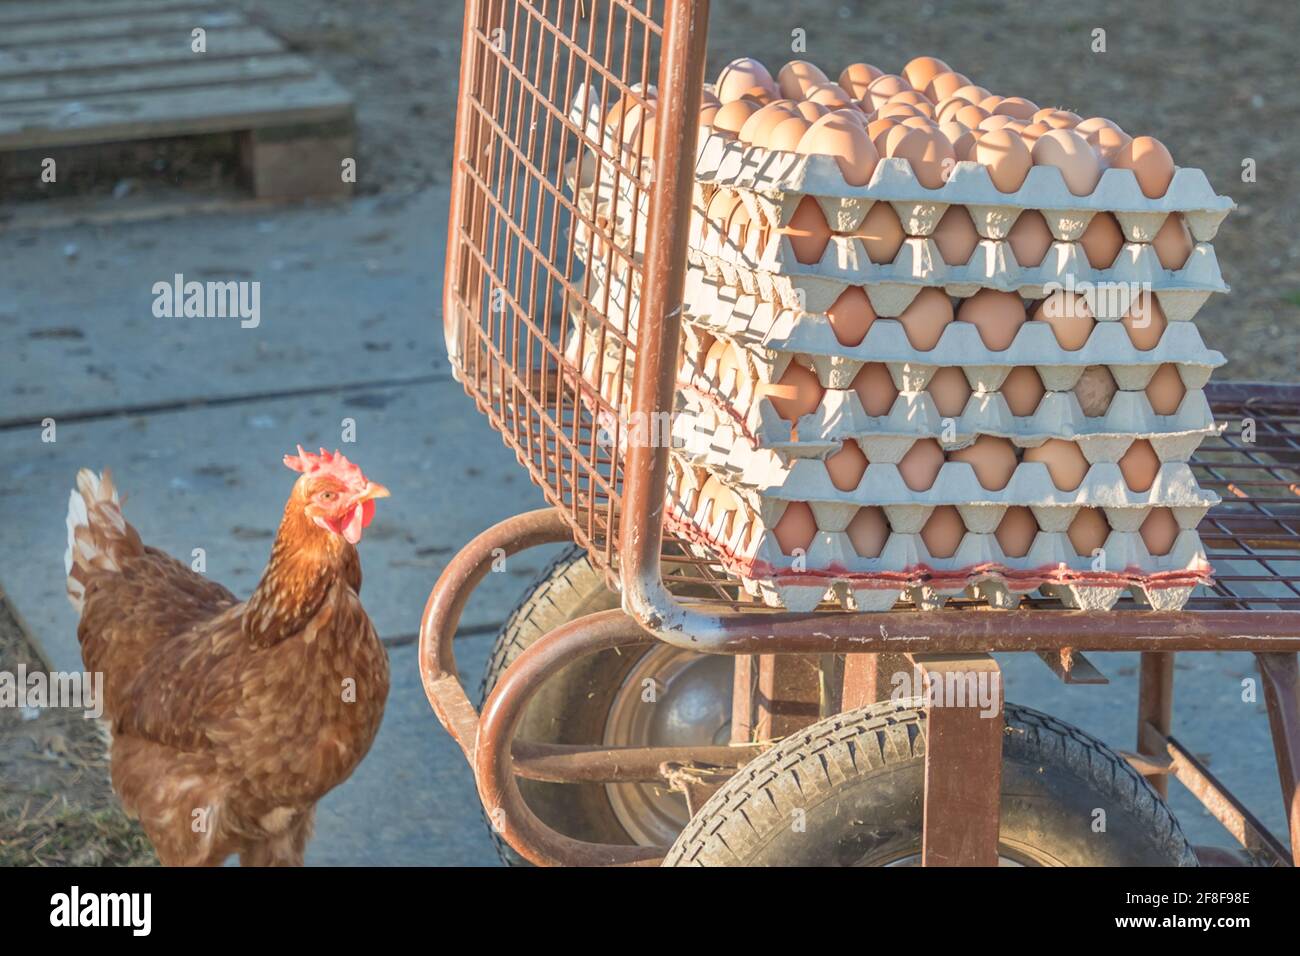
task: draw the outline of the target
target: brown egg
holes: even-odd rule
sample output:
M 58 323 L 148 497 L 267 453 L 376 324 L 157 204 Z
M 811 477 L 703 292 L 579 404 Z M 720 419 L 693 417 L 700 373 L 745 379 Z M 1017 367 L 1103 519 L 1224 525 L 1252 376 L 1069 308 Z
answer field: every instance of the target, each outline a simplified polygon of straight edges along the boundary
M 942 259 L 949 265 L 964 265 L 968 263 L 979 242 L 979 236 L 969 214 L 964 206 L 952 205 L 947 210 L 938 223 L 932 237 L 938 247 Z
M 857 488 L 868 465 L 868 460 L 856 442 L 846 440 L 840 449 L 825 459 L 825 465 L 832 483 L 836 489 L 847 492 Z
M 701 106 L 722 106 L 721 100 L 716 94 L 706 89 L 701 91 Z
M 812 124 L 801 116 L 796 115 L 780 123 L 772 129 L 768 135 L 766 147 L 771 150 L 790 152 L 795 151 L 799 143 Z
M 960 73 L 948 71 L 935 75 L 925 87 L 925 95 L 932 101 L 936 103 L 952 95 L 957 90 L 971 85 L 969 79 Z
M 717 375 L 720 391 L 729 399 L 737 398 L 742 386 L 750 376 L 741 356 L 736 348 L 732 348 L 723 353 L 719 362 Z
M 1169 151 L 1161 142 L 1150 136 L 1138 136 L 1117 151 L 1109 163 L 1112 167 L 1129 169 L 1133 171 L 1139 187 L 1145 196 L 1154 199 L 1164 196 L 1172 180 L 1175 169 L 1173 159 Z
M 705 356 L 702 370 L 706 378 L 716 383 L 720 377 L 720 368 L 723 356 L 731 351 L 732 346 L 724 340 L 717 339 L 710 346 Z
M 956 507 L 949 505 L 936 507 L 921 529 L 920 535 L 930 555 L 936 558 L 949 558 L 957 551 L 966 532 L 964 524 Z
M 804 60 L 794 60 L 783 66 L 779 72 L 777 81 L 780 92 L 783 97 L 794 100 L 804 99 L 811 87 L 829 82 L 826 74 L 816 65 Z
M 1022 140 L 1031 151 L 1034 144 L 1039 137 L 1053 128 L 1043 122 L 1033 122 L 1019 133 Z
M 1080 121 L 1074 126 L 1075 131 L 1082 135 L 1092 143 L 1092 135 L 1103 127 L 1107 127 L 1122 132 L 1119 126 L 1111 120 L 1101 117 L 1091 117 Z
M 971 446 L 948 453 L 949 460 L 967 463 L 971 466 L 981 487 L 993 491 L 1004 489 L 1009 482 L 1018 464 L 1015 446 L 1009 439 L 990 435 L 981 435 Z
M 868 136 L 872 141 L 879 155 L 884 156 L 887 136 L 892 129 L 902 124 L 897 120 L 892 118 L 878 118 L 870 122 L 866 128 Z
M 865 130 L 867 123 L 867 115 L 855 104 L 842 108 L 833 111 L 836 115 L 854 122 Z
M 1155 414 L 1160 415 L 1172 415 L 1176 413 L 1186 393 L 1186 389 L 1176 365 L 1166 363 L 1159 367 L 1147 386 L 1145 392 Z
M 1020 417 L 1032 416 L 1036 411 L 1046 391 L 1037 370 L 1031 366 L 1018 366 L 1010 372 L 999 390 L 1013 415 Z
M 839 76 L 839 85 L 855 99 L 860 100 L 865 96 L 870 83 L 884 73 L 878 68 L 868 63 L 854 63 L 845 68 Z
M 702 129 L 707 128 L 711 131 L 715 119 L 720 107 L 719 105 L 706 105 L 702 106 L 700 111 L 697 125 Z M 703 140 L 704 134 L 699 137 Z
M 1105 415 L 1115 394 L 1119 388 L 1108 368 L 1102 365 L 1087 366 L 1073 390 L 1085 417 L 1100 417 Z
M 1116 127 L 1103 126 L 1088 135 L 1087 140 L 1095 151 L 1103 167 L 1111 165 L 1118 154 L 1133 138 Z
M 1087 473 L 1089 467 L 1087 461 L 1077 443 L 1059 439 L 1049 439 L 1038 447 L 1025 449 L 1023 457 L 1024 462 L 1040 462 L 1045 464 L 1055 486 L 1062 491 L 1072 491 L 1079 487 Z
M 949 98 L 937 103 L 934 114 L 937 122 L 941 124 L 954 120 L 957 113 L 971 105 L 965 99 Z
M 908 62 L 902 71 L 902 75 L 912 87 L 918 90 L 923 90 L 936 75 L 943 73 L 951 72 L 951 68 L 943 61 L 933 56 L 923 55 L 914 58 Z
M 1041 110 L 1034 114 L 1033 121 L 1045 123 L 1050 128 L 1064 128 L 1071 129 L 1076 128 L 1081 121 L 1081 117 L 1070 111 L 1055 109 Z
M 1007 237 L 1014 258 L 1021 267 L 1035 267 L 1040 265 L 1054 242 L 1054 238 L 1041 212 L 1034 210 L 1025 210 L 1017 217 Z
M 721 540 L 729 540 L 732 534 L 735 516 L 740 504 L 734 493 L 715 476 L 710 476 L 701 490 L 699 499 L 700 507 L 704 512 L 702 519 L 704 527 L 712 530 L 720 518 L 726 516 L 719 536 Z
M 923 93 L 916 90 L 904 90 L 890 95 L 888 103 L 905 103 L 913 106 L 924 115 L 934 117 L 934 103 Z
M 858 510 L 846 529 L 846 533 L 855 552 L 861 557 L 872 558 L 879 556 L 888 540 L 890 528 L 882 507 L 865 507 Z
M 1039 303 L 1033 314 L 1033 320 L 1046 322 L 1051 326 L 1056 339 L 1061 348 L 1067 351 L 1076 351 L 1085 345 L 1096 323 L 1085 298 L 1080 294 L 1058 290 L 1051 293 Z
M 996 107 L 1006 98 L 999 95 L 990 94 L 977 104 L 988 113 L 992 114 Z
M 1038 532 L 1038 525 L 1031 509 L 1023 506 L 1012 506 L 1006 511 L 995 532 L 995 536 L 1003 553 L 1009 557 L 1019 558 L 1025 556 L 1032 546 Z
M 749 99 L 758 104 L 760 107 L 774 101 L 778 97 L 773 95 L 770 91 L 760 86 L 756 86 L 751 88 L 741 95 L 743 99 Z
M 850 185 L 862 186 L 868 183 L 880 157 L 865 130 L 860 124 L 835 114 L 829 114 L 815 122 L 800 141 L 796 151 L 805 154 L 820 154 L 834 157 L 846 182 Z
M 911 346 L 920 351 L 928 351 L 934 348 L 948 324 L 953 321 L 953 310 L 950 298 L 940 289 L 931 287 L 923 289 L 912 301 L 899 318 Z
M 791 422 L 816 410 L 824 396 L 824 391 L 815 373 L 811 370 L 792 362 L 775 385 L 769 385 L 766 390 L 774 408 L 780 417 Z
M 1126 484 L 1134 491 L 1143 492 L 1150 489 L 1160 468 L 1160 461 L 1150 442 L 1144 439 L 1138 439 L 1132 443 L 1118 463 Z
M 785 101 L 778 101 L 769 104 L 752 113 L 738 132 L 738 139 L 745 144 L 767 147 L 771 131 L 786 120 L 798 115 L 792 103 Z
M 990 115 L 981 108 L 972 104 L 968 104 L 958 109 L 952 118 L 969 128 L 973 129 L 979 126 L 980 123 Z
M 900 220 L 897 214 L 888 202 L 880 201 L 873 204 L 862 222 L 851 235 L 863 243 L 868 257 L 873 263 L 880 264 L 892 263 L 897 256 L 906 237 Z
M 990 289 L 981 289 L 972 296 L 961 301 L 956 320 L 975 324 L 985 348 L 995 351 L 1002 351 L 1009 347 L 1026 319 L 1024 303 L 1018 294 Z
M 797 104 L 796 108 L 800 115 L 811 124 L 829 113 L 830 109 L 825 105 L 808 100 L 803 100 Z
M 778 88 L 770 73 L 762 63 L 752 58 L 739 58 L 726 65 L 720 73 L 715 87 L 718 99 L 724 104 L 738 99 L 753 88 L 760 87 L 775 96 Z
M 951 94 L 952 98 L 957 98 L 965 100 L 973 105 L 979 105 L 982 101 L 990 96 L 989 91 L 981 86 L 974 84 L 970 84 L 956 90 Z
M 956 162 L 956 155 L 950 142 L 936 129 L 917 129 L 904 127 L 905 132 L 895 142 L 892 130 L 887 140 L 891 156 L 906 159 L 910 164 L 919 183 L 929 189 L 938 189 L 944 185 Z
M 977 124 L 977 129 L 988 132 L 1009 127 L 1015 122 L 1011 117 L 999 114 L 991 114 Z
M 926 118 L 922 112 L 913 104 L 899 102 L 890 102 L 885 104 L 874 114 L 877 119 L 889 119 L 897 121 L 901 125 L 902 120 L 914 118 Z
M 923 116 L 914 116 L 903 119 L 901 125 L 910 129 L 933 129 L 937 128 L 935 122 L 927 117 Z
M 751 115 L 759 110 L 760 106 L 752 100 L 746 99 L 739 99 L 724 104 L 713 117 L 713 127 L 715 131 L 736 137 Z
M 746 248 L 751 222 L 748 210 L 743 203 L 734 209 L 727 232 L 728 244 L 737 249 L 742 249 Z
M 832 330 L 840 344 L 851 347 L 861 344 L 876 316 L 865 291 L 859 286 L 849 286 L 844 290 L 827 311 L 828 320 Z
M 709 225 L 724 236 L 730 236 L 732 232 L 732 221 L 737 211 L 743 208 L 743 202 L 738 194 L 725 189 L 720 189 L 714 194 L 706 208 L 705 216 Z
M 976 141 L 970 130 L 959 122 L 951 121 L 940 125 L 940 131 L 949 141 L 953 148 L 954 154 L 959 162 L 966 159 L 974 148 Z
M 1102 167 L 1097 155 L 1084 138 L 1070 129 L 1055 129 L 1041 135 L 1035 142 L 1031 154 L 1034 165 L 1048 165 L 1056 167 L 1061 173 L 1067 187 L 1074 195 L 1083 196 L 1091 193 L 1100 179 Z
M 1185 266 L 1194 248 L 1194 242 L 1189 230 L 1180 214 L 1174 213 L 1168 216 L 1152 241 L 1152 246 L 1163 268 L 1171 270 L 1179 270 Z
M 1156 297 L 1148 291 L 1144 291 L 1133 302 L 1121 320 L 1127 331 L 1134 347 L 1142 351 L 1147 351 L 1156 347 L 1163 335 L 1168 323 L 1165 314 Z
M 824 83 L 810 88 L 806 95 L 808 100 L 826 106 L 833 111 L 853 106 L 854 100 L 836 83 Z
M 875 362 L 864 364 L 851 383 L 851 388 L 856 392 L 863 407 L 868 415 L 875 417 L 888 415 L 899 393 L 885 364 Z
M 1020 137 L 1011 131 L 994 129 L 980 137 L 975 147 L 973 156 L 976 162 L 987 167 L 992 183 L 1001 193 L 1014 193 L 1021 187 L 1033 163 L 1029 149 Z
M 1102 508 L 1081 508 L 1067 529 L 1067 535 L 1076 552 L 1083 557 L 1091 556 L 1096 551 L 1103 548 L 1111 530 Z
M 826 249 L 831 236 L 831 230 L 820 207 L 815 199 L 806 195 L 797 206 L 787 227 L 780 231 L 789 238 L 797 261 L 804 264 L 811 264 L 819 262 Z
M 1170 508 L 1155 508 L 1148 515 L 1141 525 L 1139 530 L 1148 551 L 1152 556 L 1163 556 L 1171 551 L 1181 530 Z
M 1108 269 L 1113 265 L 1124 243 L 1124 237 L 1117 219 L 1110 212 L 1100 212 L 1093 216 L 1079 240 L 1089 264 L 1095 269 Z
M 812 510 L 806 502 L 797 501 L 788 503 L 781 517 L 772 529 L 781 551 L 787 555 L 792 555 L 799 550 L 806 551 L 814 539 L 818 530 Z
M 873 81 L 869 84 L 867 95 L 862 98 L 863 104 L 873 110 L 878 110 L 887 103 L 892 95 L 912 88 L 906 80 L 896 75 L 884 74 Z
M 927 390 L 940 414 L 946 417 L 957 417 L 962 414 L 972 391 L 964 373 L 959 367 L 945 367 L 937 370 L 927 386 Z
M 936 440 L 927 438 L 916 441 L 899 462 L 897 466 L 902 479 L 909 489 L 917 492 L 928 490 L 934 483 L 944 462 L 944 452 Z
M 1037 105 L 1026 99 L 1019 97 L 1009 97 L 1001 100 L 991 112 L 996 115 L 1003 115 L 1030 122 L 1034 114 L 1039 109 Z

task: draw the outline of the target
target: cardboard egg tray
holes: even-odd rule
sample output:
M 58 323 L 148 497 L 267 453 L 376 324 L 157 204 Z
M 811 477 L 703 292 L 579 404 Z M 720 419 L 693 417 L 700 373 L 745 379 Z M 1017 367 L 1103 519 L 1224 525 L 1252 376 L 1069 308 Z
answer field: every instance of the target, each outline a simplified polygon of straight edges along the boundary
M 797 459 L 822 458 L 837 451 L 845 441 L 855 441 L 870 461 L 897 462 L 917 439 L 934 438 L 947 452 L 966 447 L 982 434 L 1007 438 L 1018 448 L 1036 447 L 1053 437 L 1076 442 L 1089 463 L 1117 462 L 1135 440 L 1148 440 L 1161 462 L 1186 462 L 1207 436 L 1218 434 L 1223 426 L 1214 423 L 1203 391 L 1188 392 L 1179 410 L 1162 430 L 1146 419 L 1143 427 L 1127 431 L 1122 424 L 1151 408 L 1142 393 L 1117 392 L 1107 416 L 1097 420 L 1084 418 L 1072 393 L 1047 393 L 1036 415 L 1023 420 L 1010 415 L 1000 394 L 973 395 L 963 415 L 956 419 L 940 417 L 929 394 L 901 392 L 887 416 L 867 416 L 855 391 L 829 391 L 815 411 L 797 420 L 796 428 L 778 415 L 768 399 L 760 398 L 748 417 L 742 417 L 732 405 L 707 391 L 687 385 L 680 387 L 673 429 L 682 447 L 702 466 L 731 475 L 789 466 Z M 1072 430 L 1069 424 L 1082 418 L 1090 431 Z
M 943 187 L 931 190 L 918 182 L 909 163 L 900 157 L 880 159 L 867 186 L 847 185 L 833 156 L 805 155 L 748 146 L 728 136 L 712 133 L 699 145 L 695 179 L 706 187 L 723 186 L 748 190 L 756 199 L 755 210 L 771 225 L 785 228 L 803 196 L 810 195 L 818 202 L 834 232 L 852 232 L 860 225 L 875 201 L 887 201 L 894 207 L 908 235 L 929 236 L 949 205 L 966 205 L 982 238 L 1003 239 L 1024 209 L 1040 210 L 1057 240 L 1073 241 L 1079 238 L 1096 212 L 1113 212 L 1129 242 L 1150 242 L 1170 213 L 1182 213 L 1195 240 L 1210 242 L 1224 218 L 1236 206 L 1230 198 L 1216 194 L 1201 169 L 1177 168 L 1165 196 L 1151 200 L 1143 194 L 1131 169 L 1106 168 L 1091 195 L 1077 196 L 1069 191 L 1059 170 L 1050 166 L 1032 166 L 1022 186 L 1014 193 L 1001 193 L 993 184 L 985 167 L 972 161 L 957 161 Z
M 769 527 L 744 491 L 740 493 L 741 509 L 735 515 L 715 515 L 699 502 L 700 476 L 674 458 L 670 470 L 669 527 L 702 557 L 741 579 L 746 590 L 770 606 L 806 612 L 827 601 L 855 611 L 884 611 L 903 600 L 925 609 L 941 607 L 950 597 L 983 598 L 996 608 L 1014 608 L 1022 596 L 1036 591 L 1059 598 L 1068 608 L 1109 609 L 1127 592 L 1144 605 L 1161 610 L 1181 609 L 1198 585 L 1208 582 L 1211 569 L 1195 529 L 1196 515 L 1185 510 L 1173 512 L 1182 530 L 1167 555 L 1151 556 L 1138 531 L 1113 530 L 1103 544 L 1104 566 L 1093 555 L 1079 556 L 1054 511 L 1047 515 L 1052 525 L 1043 526 L 1044 516 L 1035 508 L 1041 529 L 1024 557 L 1005 555 L 990 527 L 976 531 L 971 525 L 950 558 L 931 556 L 910 511 L 897 516 L 884 509 L 892 530 L 878 556 L 868 558 L 858 555 L 844 531 L 827 530 L 818 515 L 818 529 L 805 554 L 786 555 Z
M 799 263 L 787 236 L 773 231 L 762 244 L 761 230 L 751 229 L 745 248 L 736 247 L 713 222 L 701 221 L 697 237 L 688 253 L 688 262 L 731 287 L 813 313 L 825 312 L 848 286 L 863 286 L 877 316 L 893 317 L 901 314 L 924 287 L 943 288 L 951 297 L 966 298 L 985 288 L 1018 293 L 1022 298 L 1039 300 L 1056 290 L 1078 291 L 1098 320 L 1119 320 L 1143 290 L 1152 291 L 1170 322 L 1191 320 L 1212 294 L 1229 292 L 1211 244 L 1198 243 L 1180 270 L 1164 270 L 1150 244 L 1127 243 L 1112 266 L 1101 271 L 1090 266 L 1078 242 L 1055 242 L 1039 266 L 1027 268 L 1016 263 L 1008 241 L 981 239 L 967 264 L 952 266 L 945 263 L 933 238 L 907 238 L 891 264 L 872 263 L 860 238 L 833 234 L 819 262 Z
M 840 344 L 825 313 L 800 312 L 730 288 L 692 269 L 685 288 L 684 317 L 688 325 L 731 339 L 741 346 L 759 382 L 777 381 L 795 355 L 807 355 L 825 388 L 846 388 L 868 360 L 889 364 L 900 388 L 919 389 L 940 367 L 961 366 L 977 391 L 994 391 L 1015 366 L 1035 366 L 1046 388 L 1054 392 L 1073 388 L 1087 366 L 1107 365 L 1121 390 L 1144 389 L 1161 364 L 1177 364 L 1188 388 L 1202 388 L 1214 369 L 1226 363 L 1222 354 L 1206 347 L 1194 322 L 1170 322 L 1155 348 L 1145 351 L 1135 348 L 1124 325 L 1114 320 L 1100 320 L 1082 348 L 1072 351 L 1061 348 L 1048 322 L 1026 320 L 1007 349 L 995 351 L 985 347 L 974 324 L 955 320 L 945 327 L 935 347 L 923 352 L 912 346 L 900 321 L 882 316 L 873 321 L 863 341 L 853 347 Z

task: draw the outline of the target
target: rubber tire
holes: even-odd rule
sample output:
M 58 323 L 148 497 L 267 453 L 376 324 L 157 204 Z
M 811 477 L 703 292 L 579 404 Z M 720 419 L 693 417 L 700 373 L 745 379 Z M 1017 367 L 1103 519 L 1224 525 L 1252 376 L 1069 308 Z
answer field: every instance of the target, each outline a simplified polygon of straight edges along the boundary
M 584 550 L 573 545 L 558 555 L 530 586 L 506 622 L 488 660 L 481 687 L 480 704 L 485 701 L 508 666 L 531 644 L 558 626 L 583 615 L 619 607 L 618 595 L 607 588 L 603 574 L 593 565 Z M 608 651 L 575 661 L 546 682 L 531 701 L 518 727 L 517 739 L 540 743 L 587 744 L 601 741 L 613 696 L 641 655 Z M 596 843 L 631 844 L 635 842 L 617 820 L 603 784 L 557 784 L 520 779 L 520 791 L 530 809 L 555 830 L 578 839 Z M 489 826 L 489 832 L 504 863 L 514 866 L 527 865 Z
M 880 702 L 865 708 L 827 718 L 792 736 L 747 765 L 707 801 L 679 837 L 664 862 L 665 866 L 794 866 L 881 865 L 920 852 L 926 719 L 914 700 Z M 1083 731 L 1032 709 L 1006 704 L 1001 815 L 1001 852 L 1014 857 L 1026 846 L 1034 848 L 1049 865 L 1098 866 L 1196 866 L 1196 856 L 1167 805 L 1123 758 Z M 1106 810 L 1106 832 L 1092 832 L 1095 807 Z M 805 810 L 806 832 L 798 832 L 791 824 L 797 807 Z

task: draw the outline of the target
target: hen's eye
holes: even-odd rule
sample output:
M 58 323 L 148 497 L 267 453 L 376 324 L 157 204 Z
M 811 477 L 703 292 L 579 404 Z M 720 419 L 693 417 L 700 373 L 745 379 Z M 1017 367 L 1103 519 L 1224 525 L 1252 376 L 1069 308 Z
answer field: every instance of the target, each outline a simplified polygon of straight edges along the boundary
M 321 493 L 321 497 L 323 500 L 330 501 L 334 500 L 337 496 L 337 493 L 332 491 L 326 491 Z

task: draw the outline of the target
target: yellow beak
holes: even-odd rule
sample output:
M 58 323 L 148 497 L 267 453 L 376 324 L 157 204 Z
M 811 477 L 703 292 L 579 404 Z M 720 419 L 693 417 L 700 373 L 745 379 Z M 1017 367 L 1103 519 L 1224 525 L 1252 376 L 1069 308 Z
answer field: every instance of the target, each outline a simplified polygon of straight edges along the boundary
M 387 487 L 379 483 L 369 482 L 365 488 L 355 499 L 356 502 L 363 502 L 369 500 L 391 497 L 391 493 Z

